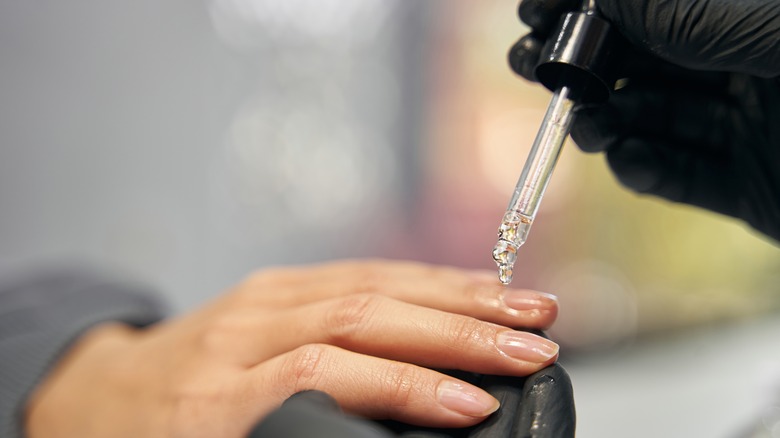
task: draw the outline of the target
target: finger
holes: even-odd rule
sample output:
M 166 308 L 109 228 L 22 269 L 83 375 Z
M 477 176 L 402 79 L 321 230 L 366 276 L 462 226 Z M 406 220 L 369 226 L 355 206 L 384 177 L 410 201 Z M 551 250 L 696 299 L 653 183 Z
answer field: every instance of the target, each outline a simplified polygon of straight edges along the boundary
M 557 358 L 558 346 L 553 342 L 529 332 L 517 331 L 473 318 L 409 304 L 379 295 L 359 294 L 319 302 L 260 317 L 252 316 L 247 310 L 241 318 L 234 315 L 229 320 L 232 330 L 214 341 L 230 347 L 226 353 L 240 359 L 244 365 L 253 365 L 268 358 L 307 344 L 320 343 L 333 345 L 356 352 L 430 367 L 465 370 L 483 373 L 509 375 L 527 375 L 549 365 Z M 285 327 L 284 336 L 268 337 L 268 333 Z M 263 334 L 260 341 L 254 334 Z
M 497 376 L 484 376 L 479 386 L 498 399 L 502 407 L 486 421 L 474 427 L 473 431 L 468 434 L 468 438 L 508 437 L 541 438 L 574 437 L 576 418 L 572 387 L 570 379 L 564 369 L 559 364 L 555 364 L 524 378 Z
M 486 274 L 482 271 L 467 271 L 416 263 L 372 260 L 374 261 L 345 261 L 307 267 L 265 271 L 253 277 L 243 292 L 243 297 L 249 305 L 268 307 L 285 308 L 352 294 L 371 293 L 390 297 L 403 301 L 452 313 L 456 313 L 512 327 L 545 328 L 551 326 L 558 314 L 558 300 L 552 295 L 534 291 L 508 288 L 499 284 L 494 273 Z M 288 290 L 283 295 L 279 290 Z
M 773 1 L 732 2 L 728 1 L 706 2 L 652 1 L 599 0 L 598 5 L 601 12 L 612 23 L 635 45 L 661 58 L 689 68 L 704 70 L 742 72 L 761 77 L 770 78 L 780 76 L 780 51 L 776 50 L 780 26 L 780 3 Z M 648 20 L 648 16 L 659 19 Z
M 613 101 L 598 108 L 586 108 L 577 112 L 571 131 L 571 136 L 578 148 L 587 153 L 598 153 L 608 150 L 625 136 L 630 127 L 620 111 L 621 104 L 615 102 L 613 97 Z
M 529 26 L 539 35 L 543 38 L 546 38 L 560 20 L 564 13 L 576 9 L 580 2 L 579 0 L 522 0 L 518 7 L 518 14 L 521 20 Z
M 638 192 L 656 195 L 669 200 L 698 206 L 731 216 L 736 216 L 738 212 L 740 182 L 736 175 L 733 161 L 706 155 L 690 149 L 685 145 L 662 143 L 650 139 L 633 137 L 617 143 L 607 153 L 608 162 L 615 175 L 622 184 Z
M 508 54 L 508 61 L 510 66 L 515 73 L 530 81 L 537 81 L 535 74 L 535 69 L 538 64 L 540 55 L 544 45 L 544 41 L 533 34 L 527 34 L 520 39 L 510 50 Z
M 442 427 L 464 427 L 481 421 L 498 408 L 498 401 L 478 387 L 431 370 L 409 364 L 363 355 L 326 345 L 312 344 L 300 348 L 262 363 L 250 370 L 245 388 L 237 397 L 246 401 L 251 399 L 251 404 L 261 418 L 293 393 L 312 389 L 326 392 L 335 398 L 346 412 L 370 418 L 389 418 L 413 424 Z
M 525 381 L 523 388 L 517 428 L 522 434 L 516 436 L 528 436 L 532 438 L 544 438 L 575 437 L 576 417 L 572 385 L 569 376 L 560 365 L 555 364 L 528 377 Z
M 636 83 L 614 94 L 609 103 L 600 108 L 584 110 L 578 113 L 572 131 L 572 138 L 584 152 L 598 152 L 606 150 L 623 138 L 632 136 L 649 137 L 688 149 L 700 147 L 702 154 L 719 155 L 727 153 L 733 141 L 731 132 L 733 124 L 729 118 L 734 110 L 733 100 L 722 86 L 694 88 L 685 86 L 677 87 L 674 82 L 666 81 L 662 83 Z

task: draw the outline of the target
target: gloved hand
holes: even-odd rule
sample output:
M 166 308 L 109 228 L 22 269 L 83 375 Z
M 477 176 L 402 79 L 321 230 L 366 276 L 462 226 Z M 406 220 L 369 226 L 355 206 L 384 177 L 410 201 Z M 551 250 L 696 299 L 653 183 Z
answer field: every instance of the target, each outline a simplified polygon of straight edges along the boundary
M 780 241 L 780 81 L 780 4 L 777 0 L 715 1 L 691 0 L 596 0 L 599 12 L 619 30 L 632 47 L 626 54 L 622 76 L 628 78 L 627 85 L 614 93 L 604 107 L 580 110 L 571 135 L 581 149 L 587 152 L 606 152 L 608 163 L 620 182 L 635 191 L 701 207 L 741 219 L 772 238 Z M 527 79 L 534 80 L 533 72 L 545 41 L 550 36 L 564 12 L 578 8 L 582 0 L 523 0 L 519 7 L 520 18 L 534 30 L 512 47 L 509 58 L 512 69 Z
M 393 437 L 404 438 L 569 438 L 575 435 L 575 413 L 571 383 L 567 374 L 560 365 L 555 364 L 526 377 L 509 377 L 473 375 L 462 374 L 457 377 L 483 388 L 501 402 L 501 408 L 484 422 L 468 428 L 454 429 L 442 429 L 424 428 L 396 422 L 383 422 L 381 427 L 376 423 L 341 413 L 334 400 L 322 392 L 309 391 L 292 396 L 282 407 L 265 418 L 250 434 L 250 438 L 389 438 Z

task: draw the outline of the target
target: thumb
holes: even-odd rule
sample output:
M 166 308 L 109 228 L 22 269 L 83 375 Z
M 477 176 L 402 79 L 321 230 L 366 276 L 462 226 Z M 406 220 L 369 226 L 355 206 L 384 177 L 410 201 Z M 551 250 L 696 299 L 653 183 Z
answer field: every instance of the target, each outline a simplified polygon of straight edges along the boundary
M 780 76 L 780 51 L 777 44 L 780 39 L 780 2 L 773 0 L 743 0 L 738 2 L 728 0 L 598 0 L 597 4 L 604 17 L 615 25 L 630 42 L 641 49 L 668 61 L 687 68 L 698 70 L 739 72 L 767 78 Z

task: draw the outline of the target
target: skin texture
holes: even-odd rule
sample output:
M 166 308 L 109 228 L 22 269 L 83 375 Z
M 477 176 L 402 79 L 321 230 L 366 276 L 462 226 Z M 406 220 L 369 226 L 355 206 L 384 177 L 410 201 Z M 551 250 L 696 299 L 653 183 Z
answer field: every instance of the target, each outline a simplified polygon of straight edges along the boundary
M 441 427 L 464 427 L 478 423 L 498 408 L 498 401 L 480 388 L 429 368 L 459 369 L 477 373 L 514 376 L 529 375 L 555 362 L 558 346 L 539 336 L 508 327 L 546 328 L 555 320 L 558 305 L 553 296 L 532 291 L 508 289 L 497 284 L 492 273 L 469 272 L 414 263 L 382 261 L 349 261 L 308 267 L 270 269 L 253 274 L 230 291 L 197 311 L 141 331 L 110 323 L 90 330 L 74 345 L 31 397 L 26 416 L 27 436 L 131 437 L 244 437 L 254 425 L 293 394 L 311 389 L 329 393 L 347 413 L 373 418 L 388 418 L 408 423 Z

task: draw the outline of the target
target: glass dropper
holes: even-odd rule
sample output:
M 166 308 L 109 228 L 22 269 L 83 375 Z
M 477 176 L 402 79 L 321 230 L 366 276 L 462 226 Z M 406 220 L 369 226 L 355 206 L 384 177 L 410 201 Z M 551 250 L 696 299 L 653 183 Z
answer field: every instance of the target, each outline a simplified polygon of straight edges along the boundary
M 563 146 L 573 124 L 575 102 L 571 98 L 571 89 L 564 85 L 554 93 L 513 194 L 498 231 L 498 241 L 493 251 L 493 258 L 499 267 L 499 280 L 506 285 L 512 281 L 513 270 L 517 255 L 517 251 L 525 242 Z
M 505 285 L 511 282 L 518 249 L 525 243 L 563 145 L 570 131 L 575 116 L 574 111 L 575 105 L 598 105 L 607 101 L 619 78 L 621 57 L 617 54 L 623 50 L 624 42 L 617 31 L 599 13 L 595 0 L 583 0 L 579 9 L 565 14 L 561 19 L 554 37 L 548 39 L 539 56 L 539 62 L 534 71 L 535 79 L 554 93 L 499 229 L 499 239 L 493 251 L 493 257 L 499 268 L 499 279 Z

